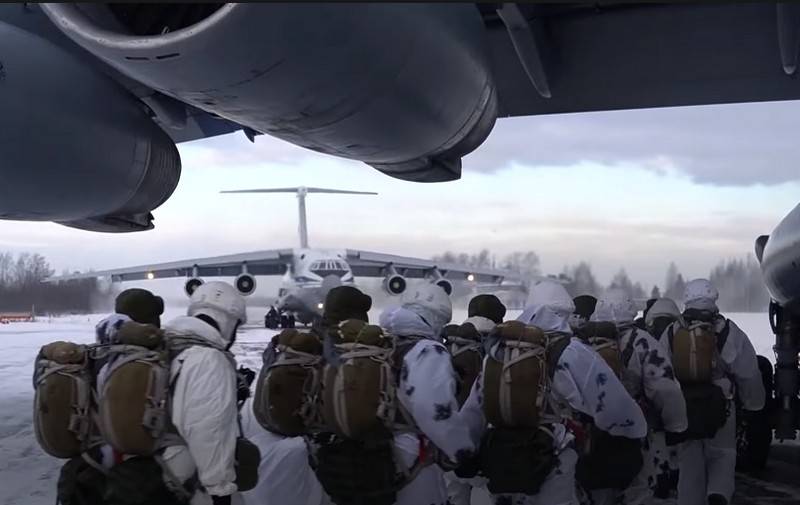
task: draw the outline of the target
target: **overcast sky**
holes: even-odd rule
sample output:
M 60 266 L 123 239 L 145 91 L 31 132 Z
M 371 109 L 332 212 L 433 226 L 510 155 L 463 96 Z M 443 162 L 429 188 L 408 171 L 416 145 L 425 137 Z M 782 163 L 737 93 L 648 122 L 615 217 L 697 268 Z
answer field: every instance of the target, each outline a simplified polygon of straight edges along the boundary
M 546 273 L 557 273 L 566 265 L 588 259 L 604 283 L 621 267 L 646 284 L 662 283 L 669 260 L 674 260 L 686 276 L 704 276 L 720 259 L 750 254 L 755 236 L 768 232 L 800 199 L 797 138 L 800 131 L 800 103 L 771 103 L 545 116 L 499 120 L 487 142 L 465 160 L 461 181 L 423 186 L 392 179 L 365 165 L 314 153 L 266 136 L 257 137 L 254 146 L 240 133 L 180 145 L 184 175 L 174 196 L 156 212 L 156 230 L 126 235 L 94 234 L 46 223 L 0 222 L 0 250 L 43 252 L 56 269 L 95 269 L 298 245 L 296 203 L 293 195 L 220 195 L 218 190 L 303 185 L 380 192 L 380 197 L 311 195 L 308 202 L 311 246 L 346 247 L 425 257 L 447 250 L 473 252 L 485 247 L 502 254 L 516 250 L 536 250 Z

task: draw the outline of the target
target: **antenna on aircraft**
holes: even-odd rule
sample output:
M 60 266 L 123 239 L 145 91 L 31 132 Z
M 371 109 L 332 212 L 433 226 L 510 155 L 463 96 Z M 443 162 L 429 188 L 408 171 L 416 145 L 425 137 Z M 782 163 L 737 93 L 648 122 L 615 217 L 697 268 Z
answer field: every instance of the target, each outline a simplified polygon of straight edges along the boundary
M 319 188 L 300 186 L 302 187 L 280 188 L 254 189 L 236 190 L 221 191 L 221 193 L 234 194 L 257 193 L 296 193 L 298 200 L 299 221 L 298 228 L 301 248 L 308 248 L 308 240 L 307 221 L 305 200 L 307 195 L 312 193 L 333 194 L 364 195 L 377 195 L 378 193 L 372 192 L 368 192 Z

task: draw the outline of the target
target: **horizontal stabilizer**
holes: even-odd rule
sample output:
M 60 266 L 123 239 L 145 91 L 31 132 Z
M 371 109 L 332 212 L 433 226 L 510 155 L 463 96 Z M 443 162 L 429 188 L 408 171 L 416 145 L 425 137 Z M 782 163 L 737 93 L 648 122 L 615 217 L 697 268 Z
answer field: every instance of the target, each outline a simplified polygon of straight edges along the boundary
M 360 195 L 378 195 L 374 192 L 367 192 L 321 188 L 309 187 L 299 186 L 301 187 L 255 189 L 233 190 L 221 191 L 221 193 L 236 194 L 277 193 L 293 193 L 297 195 L 299 217 L 298 230 L 301 248 L 308 248 L 308 238 L 306 212 L 305 200 L 307 195 L 312 193 L 335 194 Z
M 221 193 L 233 194 L 258 193 L 296 193 L 303 192 L 308 194 L 315 193 L 340 194 L 365 195 L 378 195 L 374 192 L 368 192 L 322 188 L 306 187 L 295 187 L 293 188 L 277 188 L 255 189 L 233 190 L 221 191 Z

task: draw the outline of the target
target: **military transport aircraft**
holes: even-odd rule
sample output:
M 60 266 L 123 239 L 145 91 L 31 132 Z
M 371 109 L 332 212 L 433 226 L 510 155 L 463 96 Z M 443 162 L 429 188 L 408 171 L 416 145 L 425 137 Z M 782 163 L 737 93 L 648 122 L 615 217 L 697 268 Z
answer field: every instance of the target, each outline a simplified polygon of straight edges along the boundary
M 492 287 L 505 291 L 519 287 L 519 276 L 506 270 L 474 268 L 453 264 L 445 264 L 423 259 L 349 249 L 322 249 L 309 247 L 305 198 L 309 194 L 377 195 L 377 193 L 306 187 L 225 191 L 221 193 L 293 193 L 297 194 L 299 215 L 298 224 L 299 248 L 269 250 L 138 266 L 86 273 L 53 277 L 50 282 L 82 278 L 107 277 L 113 282 L 150 280 L 167 278 L 186 277 L 184 291 L 188 297 L 208 277 L 235 277 L 233 284 L 242 295 L 252 295 L 256 290 L 256 276 L 283 275 L 282 283 L 278 292 L 276 307 L 280 312 L 292 314 L 301 323 L 307 324 L 320 316 L 324 308 L 323 302 L 329 290 L 340 285 L 353 285 L 358 277 L 383 278 L 382 288 L 388 295 L 401 295 L 408 288 L 408 280 L 415 279 L 436 283 L 450 295 L 453 291 L 453 282 L 467 282 L 477 290 L 490 291 Z
M 542 5 L 503 3 L 168 3 L 22 3 L 0 4 L 0 219 L 53 221 L 87 230 L 121 232 L 152 229 L 152 212 L 174 192 L 182 167 L 175 143 L 239 131 L 252 140 L 264 133 L 312 150 L 364 162 L 393 177 L 415 181 L 442 181 L 460 178 L 462 156 L 476 149 L 488 137 L 497 117 L 682 105 L 799 99 L 800 90 L 795 77 L 800 29 L 798 4 L 748 3 L 650 3 L 596 1 Z

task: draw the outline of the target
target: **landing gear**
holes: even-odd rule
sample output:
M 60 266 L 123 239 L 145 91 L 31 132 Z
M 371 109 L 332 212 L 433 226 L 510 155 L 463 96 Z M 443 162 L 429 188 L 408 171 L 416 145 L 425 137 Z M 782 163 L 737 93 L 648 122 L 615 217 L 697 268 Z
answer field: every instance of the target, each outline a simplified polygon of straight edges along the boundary
M 284 328 L 295 328 L 295 319 L 293 315 L 289 313 L 280 313 L 272 306 L 265 316 L 264 324 L 266 329 L 276 330 Z
M 745 412 L 737 406 L 737 470 L 747 472 L 759 472 L 765 468 L 773 437 L 773 426 L 775 410 L 774 385 L 773 366 L 765 356 L 758 356 L 758 364 L 764 386 L 766 401 L 763 409 L 756 412 Z

